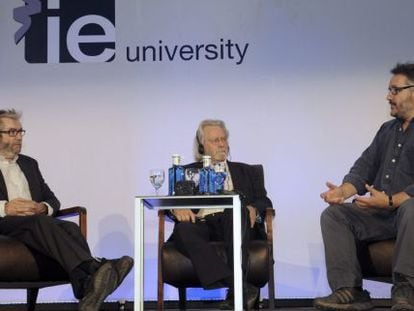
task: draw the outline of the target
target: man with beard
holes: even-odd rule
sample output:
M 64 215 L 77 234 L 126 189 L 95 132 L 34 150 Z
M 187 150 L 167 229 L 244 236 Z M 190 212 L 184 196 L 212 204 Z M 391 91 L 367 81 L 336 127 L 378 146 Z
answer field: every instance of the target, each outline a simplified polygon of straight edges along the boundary
M 43 179 L 36 160 L 27 156 L 20 154 L 22 146 L 22 138 L 26 131 L 22 127 L 19 113 L 13 110 L 0 110 L 0 234 L 9 236 L 20 241 L 29 247 L 36 257 L 45 256 L 55 260 L 67 273 L 70 279 L 75 297 L 79 299 L 79 311 L 98 311 L 102 303 L 121 283 L 133 266 L 133 259 L 127 256 L 114 260 L 96 259 L 92 257 L 88 244 L 82 235 L 78 226 L 74 223 L 57 219 L 53 217 L 60 208 L 60 203 Z
M 328 191 L 321 194 L 322 199 L 331 205 L 321 214 L 321 226 L 325 250 L 328 281 L 333 293 L 328 296 L 314 299 L 314 307 L 323 310 L 368 310 L 373 308 L 369 293 L 362 289 L 362 278 L 360 266 L 357 259 L 356 245 L 357 241 L 375 241 L 396 238 L 396 243 L 392 265 L 393 277 L 393 286 L 391 290 L 392 310 L 414 310 L 414 267 L 413 263 L 414 249 L 414 117 L 414 63 L 396 64 L 391 71 L 393 75 L 389 83 L 387 99 L 394 119 L 384 123 L 379 130 L 370 146 L 364 151 L 344 179 L 342 185 L 336 186 L 327 182 Z M 351 196 L 355 196 L 353 203 L 344 203 Z
M 222 305 L 222 309 L 233 309 L 233 276 L 232 259 L 227 264 L 218 255 L 214 249 L 208 242 L 214 240 L 221 240 L 225 243 L 227 258 L 233 259 L 233 222 L 231 209 L 202 209 L 198 211 L 186 209 L 176 209 L 172 211 L 176 221 L 172 237 L 177 249 L 191 260 L 203 288 L 228 287 L 229 291 L 227 298 Z M 204 120 L 200 124 L 196 133 L 195 144 L 196 157 L 199 161 L 203 155 L 210 155 L 213 165 L 221 164 L 227 173 L 223 188 L 228 191 L 234 191 L 242 195 L 242 235 L 244 271 L 247 260 L 246 246 L 251 238 L 251 234 L 256 227 L 261 225 L 256 222 L 258 215 L 262 215 L 267 207 L 271 207 L 272 203 L 266 195 L 266 191 L 263 185 L 255 182 L 253 170 L 250 165 L 242 163 L 228 161 L 229 146 L 228 141 L 229 133 L 223 121 L 219 120 Z M 252 309 L 258 297 L 258 289 L 251 284 L 244 282 L 245 301 L 247 309 Z M 201 161 L 191 164 L 185 167 L 202 167 Z

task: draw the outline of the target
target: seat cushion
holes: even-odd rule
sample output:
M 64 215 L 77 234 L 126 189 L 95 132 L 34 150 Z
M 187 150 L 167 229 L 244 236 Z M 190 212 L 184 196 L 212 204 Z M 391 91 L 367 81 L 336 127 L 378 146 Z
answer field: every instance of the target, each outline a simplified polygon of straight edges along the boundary
M 391 281 L 392 273 L 392 258 L 395 244 L 395 240 L 386 240 L 382 241 L 366 243 L 362 243 L 358 245 L 358 256 L 364 278 L 373 278 L 371 279 L 379 278 L 379 279 L 383 278 L 383 281 Z
M 38 280 L 47 281 L 67 280 L 68 276 L 58 264 L 53 260 L 39 253 L 29 249 L 26 245 L 8 236 L 0 235 L 0 282 L 9 281 L 17 282 L 40 281 Z
M 161 257 L 162 274 L 164 282 L 176 287 L 201 287 L 201 285 L 197 278 L 192 264 L 190 260 L 176 249 L 173 242 L 165 242 L 162 248 Z M 247 268 L 247 281 L 259 287 L 264 286 L 268 281 L 269 276 L 268 272 L 270 256 L 267 241 L 263 240 L 255 240 L 250 243 L 248 250 L 249 256 Z M 216 250 L 220 257 L 222 257 L 225 262 L 227 262 L 227 260 L 223 242 L 209 242 Z

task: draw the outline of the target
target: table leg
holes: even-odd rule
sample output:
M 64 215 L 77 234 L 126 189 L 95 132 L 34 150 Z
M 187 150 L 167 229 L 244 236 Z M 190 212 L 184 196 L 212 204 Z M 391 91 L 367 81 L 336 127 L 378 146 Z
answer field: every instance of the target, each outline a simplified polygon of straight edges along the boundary
M 144 274 L 144 204 L 143 199 L 139 198 L 135 198 L 135 203 L 135 260 L 136 264 L 135 268 L 134 293 L 134 311 L 140 311 L 144 310 L 144 299 L 143 295 L 144 277 L 143 272 Z
M 234 277 L 234 306 L 236 311 L 243 311 L 243 291 L 242 268 L 242 253 L 241 249 L 242 245 L 241 238 L 241 204 L 239 196 L 233 196 L 233 237 L 234 257 L 233 261 Z

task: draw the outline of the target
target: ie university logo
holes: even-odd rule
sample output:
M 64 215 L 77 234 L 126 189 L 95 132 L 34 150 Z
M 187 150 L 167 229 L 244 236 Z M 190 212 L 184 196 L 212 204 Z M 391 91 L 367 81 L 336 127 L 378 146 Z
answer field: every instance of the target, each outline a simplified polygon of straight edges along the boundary
M 21 24 L 14 37 L 16 45 L 24 38 L 25 59 L 28 63 L 74 63 L 111 62 L 115 57 L 115 0 L 23 0 L 25 5 L 15 8 L 13 14 L 15 20 Z

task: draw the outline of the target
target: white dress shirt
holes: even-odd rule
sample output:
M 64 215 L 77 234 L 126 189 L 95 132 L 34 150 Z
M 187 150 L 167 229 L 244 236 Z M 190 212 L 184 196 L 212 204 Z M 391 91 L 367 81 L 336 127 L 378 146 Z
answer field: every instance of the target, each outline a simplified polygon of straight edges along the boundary
M 18 156 L 11 160 L 6 159 L 0 155 L 0 169 L 4 179 L 6 185 L 9 201 L 15 199 L 19 198 L 28 200 L 32 200 L 28 182 L 25 176 L 20 167 L 16 162 L 18 158 Z M 5 211 L 5 206 L 8 201 L 4 200 L 0 200 L 0 217 L 6 216 Z M 49 204 L 45 202 L 41 202 L 47 206 L 48 215 L 53 215 L 53 210 Z

